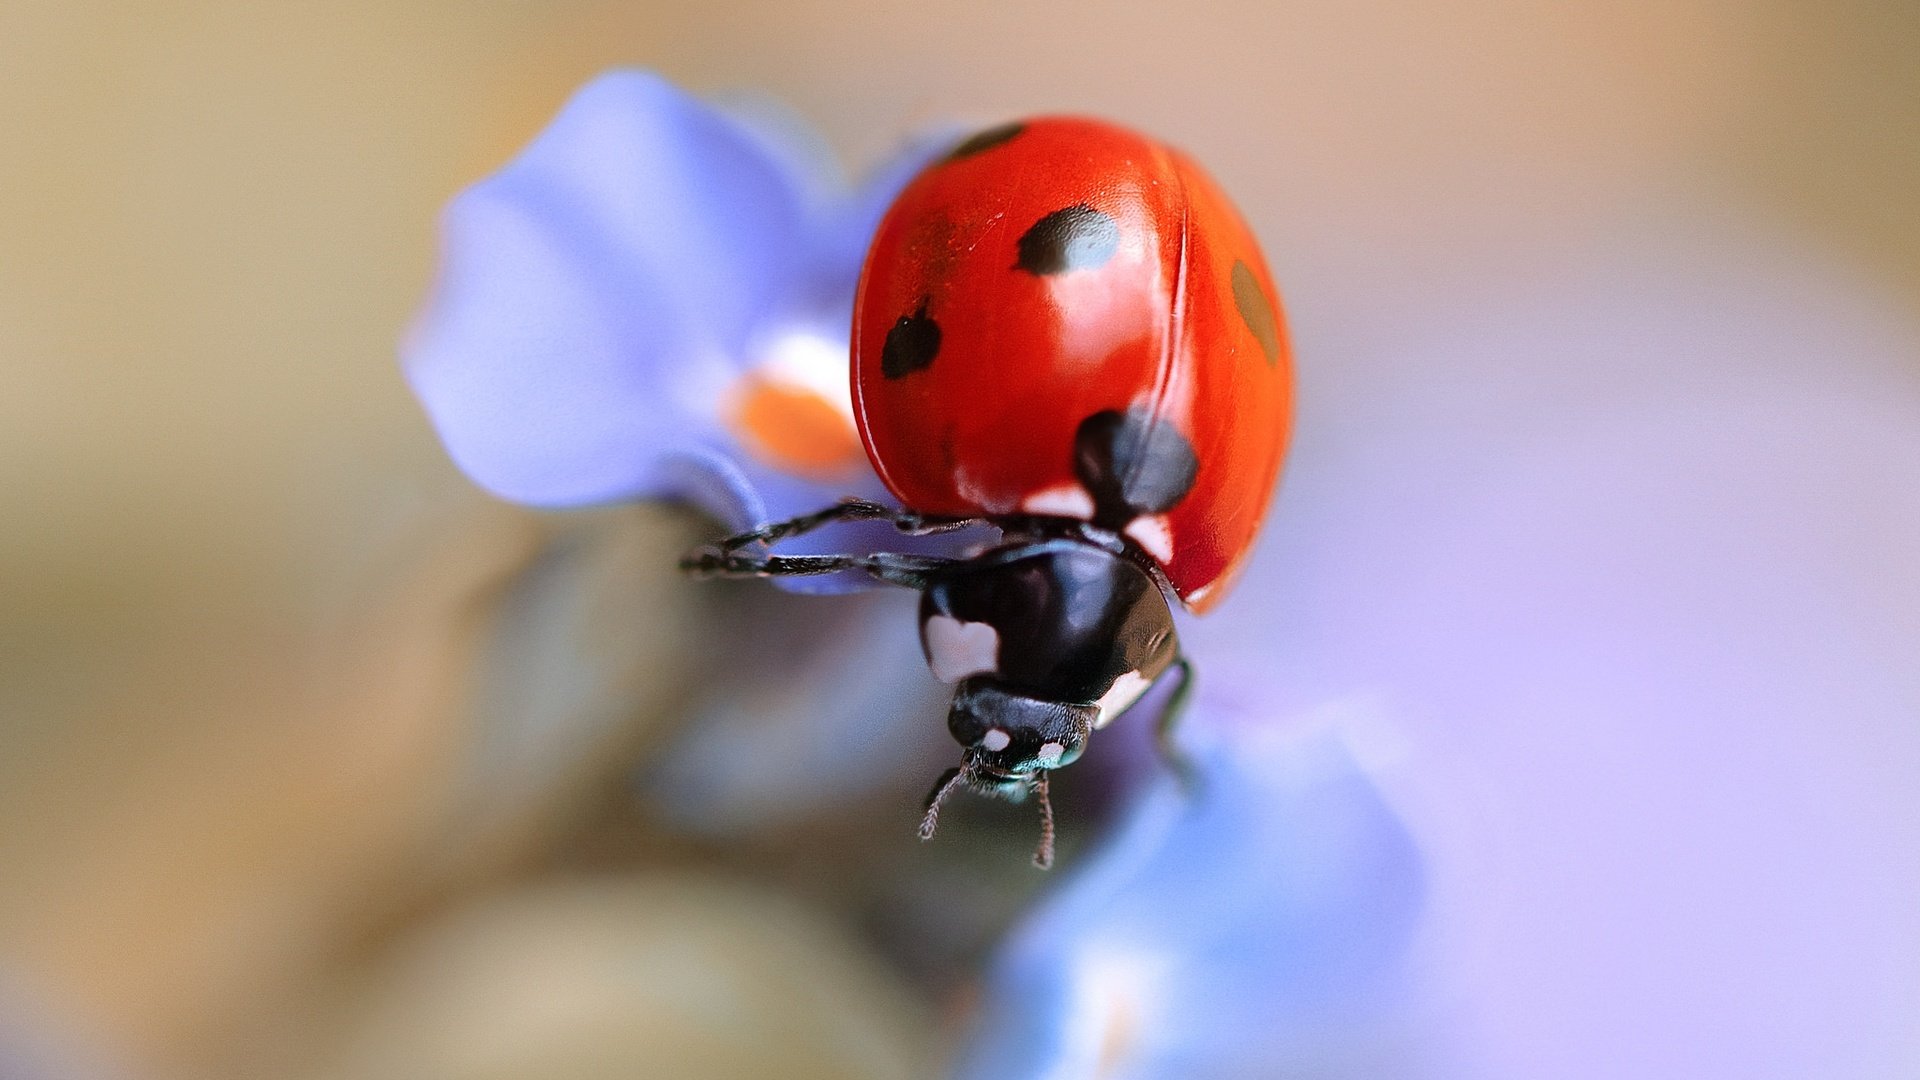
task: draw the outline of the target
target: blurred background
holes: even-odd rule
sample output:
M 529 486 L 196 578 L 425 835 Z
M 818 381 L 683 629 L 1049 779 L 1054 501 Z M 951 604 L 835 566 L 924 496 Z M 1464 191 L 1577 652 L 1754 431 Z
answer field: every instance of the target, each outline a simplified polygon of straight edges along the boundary
M 453 471 L 399 376 L 393 346 L 432 278 L 438 206 L 524 145 L 578 85 L 610 65 L 647 65 L 700 92 L 760 91 L 790 104 L 858 168 L 922 125 L 1046 110 L 1106 113 L 1189 148 L 1232 190 L 1262 235 L 1295 315 L 1306 450 L 1365 436 L 1316 417 L 1316 400 L 1359 402 L 1392 366 L 1316 372 L 1316 358 L 1419 338 L 1420 319 L 1533 319 L 1533 342 L 1579 339 L 1590 356 L 1614 329 L 1605 309 L 1562 320 L 1499 308 L 1521 282 L 1644 258 L 1647 286 L 1609 294 L 1689 318 L 1684 283 L 1768 267 L 1819 266 L 1818 318 L 1889 344 L 1859 365 L 1813 321 L 1794 385 L 1864 384 L 1913 447 L 1920 242 L 1920 7 L 1883 0 L 1676 0 L 1574 6 L 1535 0 L 1051 4 L 983 0 L 941 8 L 851 0 L 258 4 L 11 0 L 0 18 L 0 1075 L 450 1077 L 649 1075 L 917 1076 L 931 1072 L 965 1003 L 966 972 L 1035 887 L 987 829 L 928 878 L 894 874 L 915 855 L 902 824 L 924 776 L 879 784 L 798 843 L 778 801 L 702 830 L 667 827 L 633 797 L 634 770 L 677 732 L 739 606 L 764 597 L 678 582 L 667 568 L 699 526 L 661 509 L 540 517 L 489 502 Z M 1441 380 L 1462 401 L 1515 400 L 1515 380 L 1555 382 L 1550 343 L 1521 367 L 1478 356 Z M 698 954 L 712 980 L 698 1003 L 608 975 L 607 958 L 676 956 Z M 929 943 L 921 927 L 889 924 L 906 890 L 978 888 L 973 921 Z M 1919 557 L 1864 504 L 1838 500 L 1886 567 Z M 1546 393 L 1489 420 L 1551 427 L 1593 404 Z M 1920 660 L 1890 645 L 1877 667 L 1911 696 Z M 1621 396 L 1666 394 L 1672 373 L 1627 367 Z M 1886 585 L 1900 605 L 1917 595 L 1911 575 Z

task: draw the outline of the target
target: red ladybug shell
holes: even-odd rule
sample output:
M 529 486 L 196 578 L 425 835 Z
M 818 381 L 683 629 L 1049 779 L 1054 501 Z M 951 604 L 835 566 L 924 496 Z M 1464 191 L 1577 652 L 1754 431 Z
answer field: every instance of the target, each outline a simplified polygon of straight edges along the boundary
M 1080 118 L 1039 118 L 974 135 L 911 182 L 881 221 L 857 293 L 853 333 L 853 400 L 862 439 L 879 477 L 905 506 L 926 514 L 964 516 L 1036 515 L 1077 518 L 1122 531 L 1158 562 L 1186 607 L 1202 611 L 1218 600 L 1253 544 L 1278 474 L 1290 424 L 1291 364 L 1283 315 L 1255 238 L 1216 184 L 1186 155 L 1120 127 Z

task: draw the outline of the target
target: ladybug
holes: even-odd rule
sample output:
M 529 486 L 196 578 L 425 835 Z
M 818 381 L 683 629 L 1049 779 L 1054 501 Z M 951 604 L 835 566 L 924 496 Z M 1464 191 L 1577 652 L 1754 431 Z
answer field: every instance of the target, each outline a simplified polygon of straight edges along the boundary
M 857 500 L 732 537 L 688 557 L 685 568 L 708 575 L 761 576 L 858 571 L 920 592 L 920 639 L 933 674 L 956 686 L 947 725 L 963 749 L 962 763 L 941 776 L 927 802 L 920 835 L 932 837 L 941 805 L 958 785 L 1016 801 L 1036 795 L 1044 822 L 1036 863 L 1050 864 L 1053 826 L 1047 776 L 1080 757 L 1091 734 L 1123 713 L 1164 677 L 1180 681 L 1158 725 L 1162 750 L 1177 767 L 1169 732 L 1193 679 L 1174 630 L 1172 603 L 1202 613 L 1220 600 L 1250 551 L 1280 470 L 1290 425 L 1291 363 L 1284 317 L 1257 241 L 1219 186 L 1186 154 L 1119 126 L 1085 117 L 1044 117 L 997 126 L 962 141 L 905 187 L 876 230 L 857 289 L 852 334 L 853 414 L 870 463 L 905 511 Z M 911 535 L 984 524 L 997 528 L 1001 541 L 966 559 L 888 552 L 860 555 L 778 555 L 771 545 L 834 521 L 883 518 Z

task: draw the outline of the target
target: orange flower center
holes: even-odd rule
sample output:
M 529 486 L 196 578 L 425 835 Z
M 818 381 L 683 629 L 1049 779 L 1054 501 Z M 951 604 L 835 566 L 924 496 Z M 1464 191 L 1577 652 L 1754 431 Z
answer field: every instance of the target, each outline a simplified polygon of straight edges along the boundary
M 736 385 L 728 426 L 764 462 L 787 471 L 810 475 L 837 474 L 850 468 L 862 457 L 863 449 L 852 423 L 843 410 L 811 388 L 773 380 L 758 372 L 748 374 Z

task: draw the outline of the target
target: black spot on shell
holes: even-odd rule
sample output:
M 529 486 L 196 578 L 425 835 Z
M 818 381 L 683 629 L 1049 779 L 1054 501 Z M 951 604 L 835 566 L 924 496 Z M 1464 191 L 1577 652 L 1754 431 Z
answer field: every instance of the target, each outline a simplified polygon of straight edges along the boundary
M 1231 271 L 1231 284 L 1235 305 L 1244 322 L 1259 344 L 1270 366 L 1276 366 L 1280 347 L 1278 321 L 1274 310 L 1253 272 L 1244 261 L 1236 260 Z
M 1078 427 L 1075 439 L 1075 472 L 1094 498 L 1098 523 L 1117 529 L 1139 515 L 1164 513 L 1179 503 L 1192 489 L 1200 465 L 1190 442 L 1168 421 L 1154 419 L 1149 411 L 1138 406 L 1123 413 L 1111 409 L 1088 416 Z
M 1084 204 L 1053 211 L 1040 219 L 1019 238 L 1015 268 L 1039 276 L 1100 267 L 1116 252 L 1119 240 L 1119 227 L 1110 215 Z
M 943 163 L 951 163 L 980 153 L 1004 144 L 1022 133 L 1026 125 L 1022 122 L 1011 122 L 979 131 L 956 145 L 943 159 Z
M 942 333 L 938 323 L 927 314 L 928 302 L 924 298 L 915 312 L 899 318 L 886 335 L 881 354 L 881 369 L 883 376 L 889 379 L 898 379 L 927 367 L 935 360 L 941 345 Z

